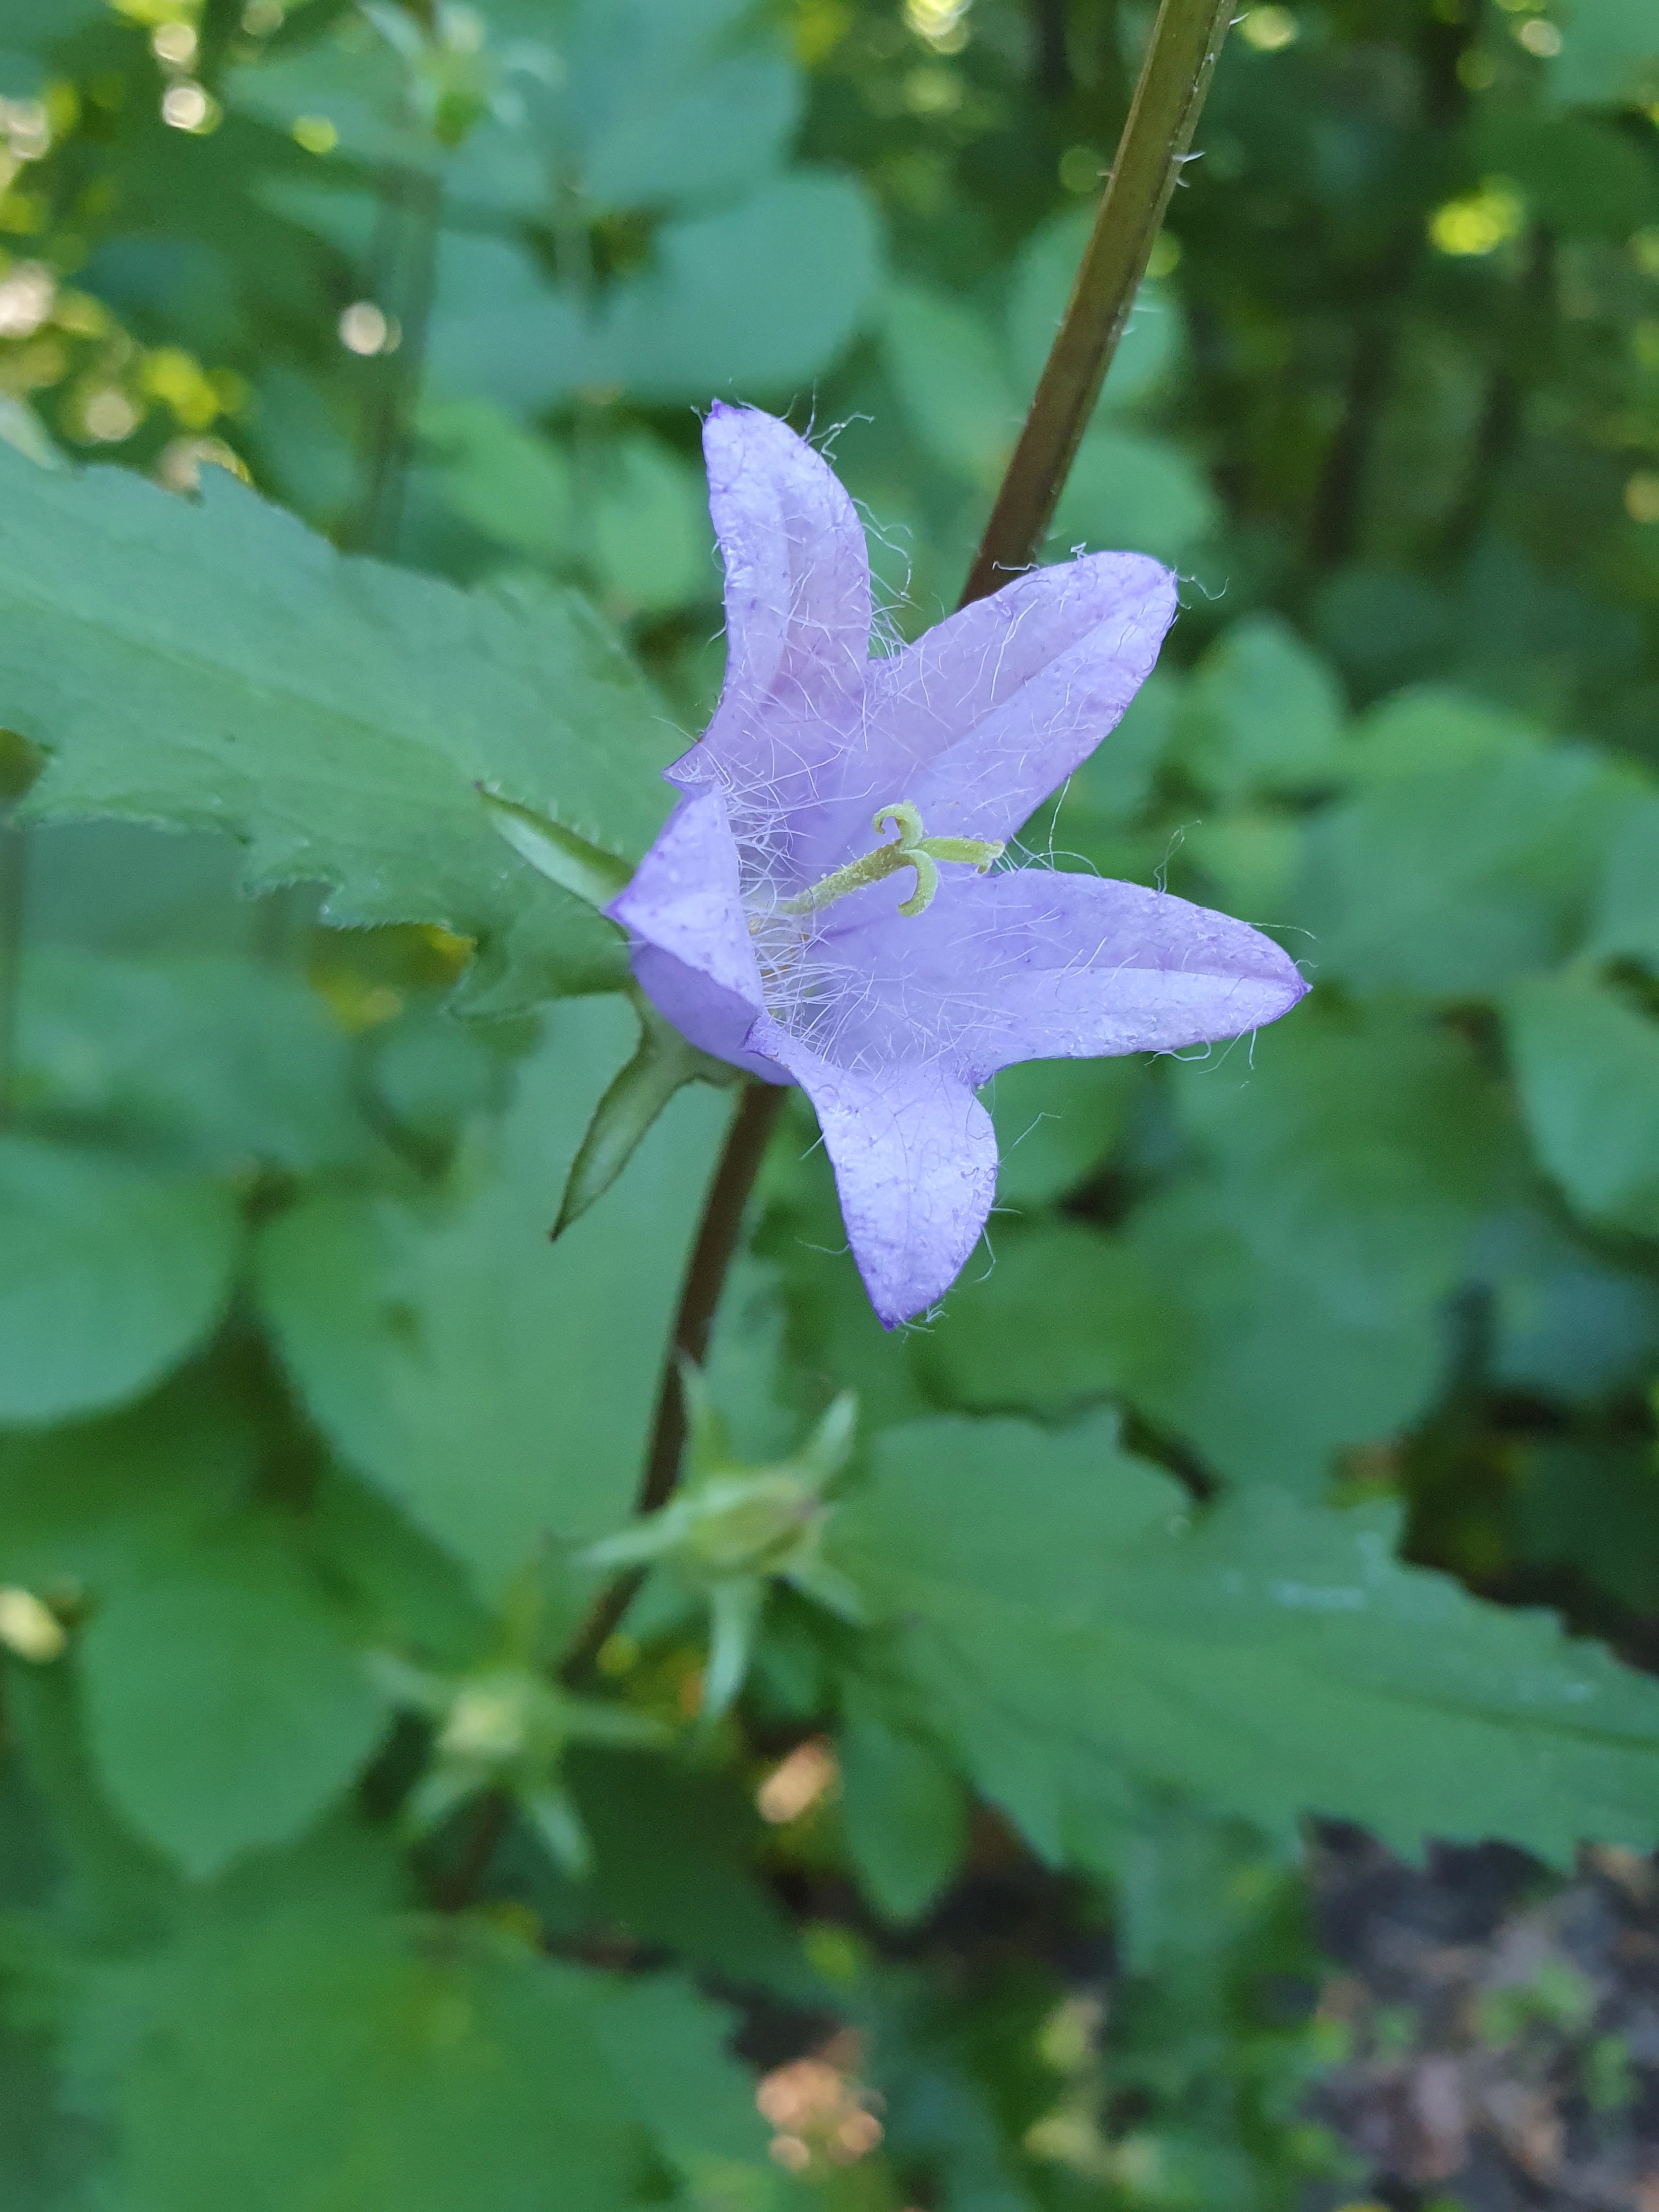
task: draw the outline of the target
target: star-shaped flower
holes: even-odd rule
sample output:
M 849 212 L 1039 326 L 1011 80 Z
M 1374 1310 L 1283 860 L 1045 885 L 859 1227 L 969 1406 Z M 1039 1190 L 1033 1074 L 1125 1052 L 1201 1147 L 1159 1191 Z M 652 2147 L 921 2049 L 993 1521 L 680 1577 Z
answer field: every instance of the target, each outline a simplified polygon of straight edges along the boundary
M 1025 574 L 897 652 L 871 658 L 872 603 L 865 536 L 852 502 L 825 461 L 784 424 L 760 412 L 716 404 L 704 428 L 712 513 L 725 563 L 728 660 L 721 702 L 703 738 L 666 772 L 682 800 L 611 915 L 629 931 L 635 978 L 661 1012 L 698 1047 L 775 1083 L 798 1082 L 817 1109 L 854 1253 L 877 1314 L 890 1327 L 927 1308 L 947 1289 L 975 1244 L 993 1203 L 998 1161 L 992 1122 L 975 1093 L 998 1069 L 1019 1060 L 1167 1050 L 1249 1031 L 1287 1012 L 1307 988 L 1286 953 L 1245 924 L 1150 889 L 1048 868 L 997 866 L 1009 839 L 1115 726 L 1152 666 L 1176 607 L 1173 576 L 1141 556 L 1105 553 Z

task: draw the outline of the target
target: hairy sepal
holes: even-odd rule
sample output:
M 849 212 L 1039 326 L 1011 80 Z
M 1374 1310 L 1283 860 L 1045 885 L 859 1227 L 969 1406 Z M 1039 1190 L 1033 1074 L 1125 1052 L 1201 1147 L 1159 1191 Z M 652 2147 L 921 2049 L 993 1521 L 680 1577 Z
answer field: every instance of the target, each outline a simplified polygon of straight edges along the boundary
M 552 1235 L 556 1241 L 611 1188 L 672 1097 L 687 1083 L 698 1079 L 720 1087 L 738 1080 L 739 1071 L 696 1048 L 659 1014 L 641 992 L 631 990 L 641 1029 L 638 1048 L 602 1096 L 573 1163 Z

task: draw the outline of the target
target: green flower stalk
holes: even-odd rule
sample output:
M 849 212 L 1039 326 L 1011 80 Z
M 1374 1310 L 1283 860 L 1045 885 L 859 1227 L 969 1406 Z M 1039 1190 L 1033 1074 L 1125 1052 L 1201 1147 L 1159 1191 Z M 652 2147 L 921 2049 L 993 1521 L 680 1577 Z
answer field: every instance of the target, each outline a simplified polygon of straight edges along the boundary
M 849 1392 L 836 1397 L 798 1455 L 774 1465 L 750 1468 L 732 1458 L 725 1425 L 713 1406 L 702 1373 L 688 1361 L 682 1369 L 689 1421 L 686 1481 L 670 1503 L 629 1528 L 589 1548 L 583 1557 L 600 1568 L 662 1566 L 707 1607 L 710 1616 L 710 1646 L 702 1688 L 702 1720 L 708 1726 L 729 1709 L 744 1686 L 771 1585 L 780 1580 L 849 1622 L 861 1619 L 861 1604 L 854 1586 L 821 1557 L 822 1540 L 835 1510 L 823 1494 L 848 1462 L 856 1421 L 856 1398 Z
M 660 1746 L 669 1735 L 659 1723 L 616 1705 L 573 1696 L 549 1680 L 539 1667 L 539 1565 L 520 1577 L 508 1600 L 501 1651 L 490 1663 L 456 1677 L 435 1674 L 385 1652 L 371 1656 L 376 1679 L 392 1703 L 428 1718 L 435 1726 L 432 1763 L 408 1800 L 404 1819 L 414 1834 L 428 1834 L 462 1804 L 489 1793 L 517 1804 L 553 1858 L 574 1877 L 584 1877 L 592 1863 L 588 1838 L 560 1774 L 565 1752 L 576 1742 L 633 1747 Z

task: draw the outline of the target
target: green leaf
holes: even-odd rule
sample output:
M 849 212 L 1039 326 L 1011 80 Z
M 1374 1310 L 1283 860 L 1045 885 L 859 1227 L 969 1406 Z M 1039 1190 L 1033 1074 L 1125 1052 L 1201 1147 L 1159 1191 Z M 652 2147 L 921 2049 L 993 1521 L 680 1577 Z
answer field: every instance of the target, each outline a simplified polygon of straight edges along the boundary
M 1121 1804 L 1127 1783 L 1170 1784 L 1289 1838 L 1309 1811 L 1365 1821 L 1397 1848 L 1416 1852 L 1426 1837 L 1503 1837 L 1559 1862 L 1589 1834 L 1645 1846 L 1659 1779 L 1659 1689 L 1593 1645 L 1569 1640 L 1548 1615 L 1506 1612 L 1471 1598 L 1448 1578 L 1395 1563 L 1389 1511 L 1333 1512 L 1259 1492 L 1194 1519 L 1188 1496 L 1162 1473 L 1121 1453 L 1104 1422 L 1059 1436 L 1012 1424 L 933 1421 L 878 1437 L 871 1483 L 838 1522 L 838 1558 L 885 1608 L 890 1655 L 953 1741 L 981 1789 L 1011 1812 L 1045 1856 L 1091 1857 L 1104 1808 Z
M 998 1205 L 1033 1211 L 1066 1196 L 1103 1165 L 1122 1133 L 1141 1079 L 1141 1063 L 1132 1058 L 1018 1063 L 999 1073 L 989 1095 L 1000 1156 L 997 1188 Z
M 1019 405 L 992 331 L 968 305 L 915 284 L 895 284 L 886 293 L 881 333 L 883 361 L 899 395 L 913 434 L 931 459 L 964 483 L 994 490 L 1020 428 Z
M 204 1911 L 175 1950 L 106 1978 L 101 2003 L 78 2024 L 83 2099 L 101 2105 L 114 2140 L 112 2180 L 125 2212 L 217 2212 L 228 2203 L 262 2209 L 350 2207 L 352 2212 L 477 2212 L 479 2206 L 558 2206 L 561 2212 L 617 2212 L 644 2195 L 653 2142 L 635 2116 L 636 2091 L 600 2040 L 611 1988 L 604 1977 L 546 1961 L 517 1939 L 461 1920 L 410 1922 L 363 1911 L 361 1900 L 313 1894 L 258 1911 L 234 1896 Z M 714 2015 L 683 2024 L 702 2039 L 679 2063 L 708 2069 Z
M 547 1240 L 563 1183 L 599 1095 L 629 1049 L 635 1024 L 625 1006 L 600 1003 L 561 1007 L 548 1018 L 542 1048 L 521 1067 L 515 1101 L 502 1126 L 477 1123 L 446 1194 L 430 1202 L 319 1194 L 271 1225 L 262 1243 L 259 1296 L 299 1389 L 343 1456 L 380 1485 L 493 1590 L 546 1534 L 575 1544 L 605 1534 L 626 1517 L 639 1474 L 684 1257 L 729 1105 L 700 1085 L 684 1091 L 664 1114 L 608 1198 L 552 1246 Z
M 1627 808 L 1607 854 L 1586 950 L 1600 957 L 1632 957 L 1659 969 L 1659 796 L 1645 794 Z
M 337 1615 L 271 1528 L 204 1546 L 153 1577 L 114 1594 L 93 1619 L 82 1644 L 92 1747 L 112 1802 L 143 1835 L 194 1877 L 214 1875 L 243 1851 L 289 1842 L 343 1793 L 381 1734 L 383 1712 L 360 1656 L 347 1642 Z
M 0 1294 L 0 1423 L 41 1423 L 112 1405 L 136 1395 L 187 1356 L 214 1325 L 228 1295 L 239 1248 L 237 1210 L 223 1188 L 199 1180 L 153 1176 L 115 1158 L 18 1136 L 0 1137 L 0 1243 L 7 1256 Z
M 1506 1026 L 1524 1114 L 1540 1159 L 1577 1210 L 1592 1221 L 1659 1237 L 1659 1028 L 1612 992 L 1584 978 L 1569 975 L 1534 979 L 1511 990 L 1505 1001 Z
M 618 859 L 638 859 L 665 817 L 666 795 L 655 775 L 680 743 L 608 633 L 579 599 L 526 583 L 466 593 L 428 578 L 343 556 L 220 471 L 207 471 L 199 502 L 185 502 L 124 471 L 51 476 L 0 450 L 0 717 L 52 755 L 26 807 L 34 820 L 100 815 L 229 830 L 246 842 L 255 884 L 312 879 L 331 886 L 324 918 L 339 924 L 430 921 L 480 941 L 479 986 L 516 1005 L 557 988 L 614 987 L 625 970 L 617 934 L 550 885 L 538 884 L 508 857 L 492 830 L 473 787 L 488 781 Z
M 1309 832 L 1305 873 L 1294 912 L 1314 937 L 1320 973 L 1365 994 L 1401 988 L 1446 1000 L 1486 994 L 1557 960 L 1581 927 L 1608 842 L 1630 797 L 1626 780 L 1587 748 L 1520 743 L 1486 745 L 1457 759 L 1455 721 L 1447 732 L 1453 756 L 1445 765 L 1416 770 L 1387 758 L 1369 785 L 1317 819 Z
M 1085 434 L 1060 499 L 1048 541 L 1050 550 L 1133 550 L 1176 563 L 1212 527 L 1220 512 L 1216 498 L 1200 471 L 1183 452 L 1166 441 L 1095 428 Z
M 602 1096 L 574 1160 L 553 1230 L 555 1238 L 561 1236 L 610 1189 L 674 1096 L 687 1084 L 700 1079 L 722 1087 L 732 1079 L 728 1066 L 702 1054 L 664 1019 L 641 993 L 635 1000 L 641 1024 L 638 1048 Z
M 445 391 L 483 396 L 512 408 L 538 412 L 589 388 L 614 386 L 648 403 L 706 402 L 713 392 L 748 398 L 781 398 L 830 366 L 853 338 L 879 277 L 879 243 L 871 203 L 853 178 L 801 168 L 774 180 L 735 206 L 668 221 L 657 231 L 650 263 L 605 287 L 591 310 L 570 292 L 547 288 L 527 254 L 503 240 L 451 235 L 443 241 L 429 351 L 434 381 Z
M 352 1096 L 349 1042 L 320 998 L 299 979 L 254 961 L 211 957 L 144 963 L 46 947 L 30 951 L 23 967 L 19 1050 L 19 1097 L 31 1113 L 138 1140 L 157 1155 L 222 1172 L 264 1160 L 301 1171 L 362 1154 L 369 1139 Z
M 583 0 L 561 42 L 563 70 L 552 94 L 538 102 L 539 123 L 586 199 L 602 212 L 688 201 L 729 199 L 752 187 L 781 159 L 800 110 L 802 82 L 776 26 L 756 16 L 745 0 Z M 545 34 L 548 11 L 536 0 L 511 0 L 491 11 L 503 29 Z
M 1548 87 L 1552 97 L 1563 103 L 1596 105 L 1650 102 L 1659 92 L 1659 34 L 1644 0 L 1574 0 L 1561 25 L 1561 51 L 1549 65 Z
M 957 1869 L 967 1841 L 967 1807 L 960 1782 L 936 1753 L 913 1735 L 895 1729 L 878 1713 L 854 1699 L 839 1735 L 842 1822 L 849 1851 L 864 1888 L 884 1916 L 901 1923 L 916 1920 L 944 1888 Z
M 952 1289 L 941 1322 L 913 1346 L 912 1364 L 933 1395 L 952 1406 L 979 1409 L 1029 1408 L 1059 1413 L 1074 1411 L 1088 1401 L 1121 1394 L 1155 1358 L 1166 1315 L 1155 1291 L 1164 1263 L 1151 1273 L 1133 1250 L 1082 1224 L 1062 1220 L 1026 1231 L 997 1231 L 994 1266 Z
M 1340 690 L 1329 668 L 1277 617 L 1255 615 L 1236 623 L 1204 655 L 1181 708 L 1176 757 L 1199 783 L 1233 803 L 1251 791 L 1292 791 L 1332 781 L 1342 772 L 1344 704 Z

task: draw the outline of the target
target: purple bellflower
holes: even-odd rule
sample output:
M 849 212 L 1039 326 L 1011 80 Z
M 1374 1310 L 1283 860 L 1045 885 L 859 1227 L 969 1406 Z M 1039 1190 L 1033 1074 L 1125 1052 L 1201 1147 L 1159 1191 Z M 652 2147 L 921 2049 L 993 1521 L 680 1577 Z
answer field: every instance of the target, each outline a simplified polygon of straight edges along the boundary
M 607 910 L 629 933 L 635 979 L 660 1012 L 696 1046 L 773 1083 L 799 1083 L 816 1107 L 854 1254 L 877 1315 L 890 1328 L 927 1309 L 946 1291 L 978 1241 L 994 1198 L 998 1155 L 992 1121 L 975 1093 L 998 1069 L 1019 1060 L 1164 1051 L 1249 1031 L 1287 1012 L 1308 988 L 1285 951 L 1245 924 L 1151 889 L 1045 867 L 997 866 L 1021 825 L 1115 725 L 1152 667 L 1176 607 L 1174 577 L 1150 558 L 1106 553 L 1029 572 L 887 656 L 871 658 L 872 603 L 866 538 L 851 501 L 826 462 L 784 424 L 762 412 L 716 404 L 704 428 L 711 509 L 724 562 L 728 659 L 721 701 L 704 737 L 665 773 L 683 797 L 629 885 Z

